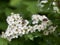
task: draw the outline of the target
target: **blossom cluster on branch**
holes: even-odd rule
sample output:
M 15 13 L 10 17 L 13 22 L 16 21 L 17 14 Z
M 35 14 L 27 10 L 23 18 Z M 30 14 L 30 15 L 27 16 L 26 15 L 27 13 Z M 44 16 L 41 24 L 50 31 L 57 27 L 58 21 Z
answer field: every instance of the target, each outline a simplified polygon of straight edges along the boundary
M 44 15 L 41 16 L 41 15 L 36 14 L 32 15 L 31 19 L 32 23 L 31 21 L 32 25 L 30 23 L 28 20 L 21 18 L 23 17 L 19 14 L 17 14 L 11 13 L 11 15 L 7 17 L 6 22 L 7 20 L 8 26 L 5 32 L 2 32 L 2 33 L 1 37 L 4 38 L 5 38 L 10 41 L 14 38 L 18 38 L 18 36 L 22 37 L 23 35 L 31 33 L 38 31 L 41 32 L 42 30 L 44 35 L 48 35 L 49 33 L 53 33 L 55 31 L 56 27 L 55 25 L 55 27 L 51 24 L 54 24 L 50 21 L 52 20 L 50 20 Z

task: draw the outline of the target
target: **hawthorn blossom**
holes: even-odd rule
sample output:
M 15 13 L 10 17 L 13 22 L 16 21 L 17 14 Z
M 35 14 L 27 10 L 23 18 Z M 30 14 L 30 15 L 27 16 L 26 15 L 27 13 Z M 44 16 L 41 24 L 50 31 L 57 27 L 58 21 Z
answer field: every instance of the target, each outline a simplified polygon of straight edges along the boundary
M 46 28 L 52 24 L 52 22 L 44 15 L 41 16 L 41 15 L 37 15 L 37 14 L 32 15 L 32 24 L 35 24 L 32 26 L 29 24 L 29 21 L 25 19 L 22 18 L 19 14 L 14 14 L 14 13 L 11 13 L 11 15 L 7 17 L 6 21 L 7 20 L 8 26 L 5 32 L 2 32 L 2 35 L 1 35 L 2 38 L 6 38 L 8 40 L 11 41 L 13 38 L 18 38 L 18 36 L 22 37 L 23 35 L 25 35 L 25 34 L 33 33 L 33 32 L 39 31 L 40 32 L 40 31 L 43 31 L 43 33 L 44 35 L 48 35 L 49 33 L 51 33 L 55 31 L 56 27 L 52 26 L 48 28 L 48 30 L 45 31 Z M 40 21 L 41 23 L 39 23 Z M 39 24 L 38 23 L 39 23 Z

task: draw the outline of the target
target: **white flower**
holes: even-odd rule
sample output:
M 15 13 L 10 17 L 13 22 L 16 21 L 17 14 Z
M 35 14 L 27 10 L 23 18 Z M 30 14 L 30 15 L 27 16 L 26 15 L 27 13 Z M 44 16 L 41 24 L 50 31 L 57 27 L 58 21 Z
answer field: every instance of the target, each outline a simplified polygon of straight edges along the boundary
M 6 18 L 8 24 L 11 25 L 14 23 L 14 19 L 12 17 L 8 16 L 7 20 Z
M 45 19 L 48 20 L 48 19 L 44 14 L 43 16 L 37 15 L 32 15 L 32 18 L 33 22 L 37 22 L 37 24 L 39 20 L 42 21 Z
M 32 24 L 37 24 L 40 19 L 41 21 L 42 16 L 38 15 L 34 14 L 36 15 L 32 15 L 32 22 L 33 20 Z
M 12 37 L 7 37 L 7 40 L 10 41 L 12 40 Z
M 55 6 L 56 7 L 53 7 L 54 12 L 59 12 L 59 8 Z
M 12 40 L 14 38 L 18 38 L 18 34 L 13 34 L 12 36 Z
M 30 26 L 29 24 L 28 28 L 28 32 L 31 32 L 32 34 L 33 30 L 33 26 Z
M 51 3 L 54 5 L 56 5 L 56 2 Z
M 57 27 L 58 26 L 53 27 L 55 26 L 50 26 L 48 29 L 50 33 L 54 32 Z
M 39 25 L 38 27 L 38 31 L 44 30 L 45 28 L 45 26 L 43 25 Z
M 33 32 L 34 32 L 38 29 L 38 25 L 34 25 L 33 28 Z
M 40 8 L 44 7 L 44 5 L 40 3 L 36 6 L 42 7 Z
M 26 26 L 30 23 L 29 22 L 28 20 L 24 20 L 24 21 L 23 25 Z
M 22 17 L 19 16 L 19 14 L 16 14 L 12 13 L 10 17 L 9 15 L 7 19 L 6 19 L 8 24 L 11 25 L 17 22 L 18 21 L 20 21 L 21 24 Z
M 23 34 L 25 34 L 25 30 L 21 30 L 21 34 L 25 35 Z
M 5 35 L 8 36 L 13 35 L 13 32 L 9 30 L 10 31 L 6 31 Z
M 43 33 L 44 35 L 48 35 L 49 33 L 49 31 L 44 31 Z
M 4 38 L 6 38 L 5 33 L 3 31 L 1 37 Z
M 12 30 L 14 34 L 18 34 L 19 31 L 18 28 L 14 27 Z
M 43 1 L 40 2 L 42 3 L 47 3 L 49 1 L 45 0 Z

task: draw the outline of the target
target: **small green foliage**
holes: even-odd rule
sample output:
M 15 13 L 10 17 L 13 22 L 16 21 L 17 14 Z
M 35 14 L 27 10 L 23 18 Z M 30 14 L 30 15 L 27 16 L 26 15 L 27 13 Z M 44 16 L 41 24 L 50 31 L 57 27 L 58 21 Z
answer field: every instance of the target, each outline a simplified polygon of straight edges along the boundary
M 0 45 L 8 45 L 8 41 L 2 38 L 0 38 Z

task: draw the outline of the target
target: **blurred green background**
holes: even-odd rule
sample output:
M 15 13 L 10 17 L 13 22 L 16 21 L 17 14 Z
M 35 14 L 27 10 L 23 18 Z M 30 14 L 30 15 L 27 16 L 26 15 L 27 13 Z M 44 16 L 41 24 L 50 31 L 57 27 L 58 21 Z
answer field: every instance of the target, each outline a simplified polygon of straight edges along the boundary
M 7 16 L 9 16 L 11 12 L 17 13 L 21 14 L 24 19 L 30 20 L 31 19 L 31 15 L 34 14 L 38 14 L 45 15 L 52 21 L 54 25 L 58 25 L 58 27 L 54 33 L 49 35 L 50 36 L 41 36 L 41 35 L 36 38 L 32 39 L 34 40 L 29 40 L 33 38 L 30 34 L 30 38 L 29 36 L 30 39 L 26 40 L 23 36 L 21 39 L 21 37 L 17 39 L 14 39 L 10 42 L 7 41 L 7 40 L 0 38 L 0 45 L 60 45 L 60 13 L 56 12 L 53 12 L 52 7 L 54 6 L 50 5 L 54 0 L 49 0 L 49 1 L 43 9 L 42 7 L 42 11 L 38 10 L 41 9 L 37 6 L 38 4 L 38 0 L 0 0 L 0 35 L 2 31 L 5 31 L 8 25 L 6 21 Z M 60 1 L 58 0 L 56 0 L 57 6 L 59 9 L 60 7 Z M 48 6 L 50 8 L 51 9 L 47 10 Z M 36 35 L 37 35 L 37 34 L 36 33 Z M 27 38 L 27 37 L 26 36 L 26 38 Z

